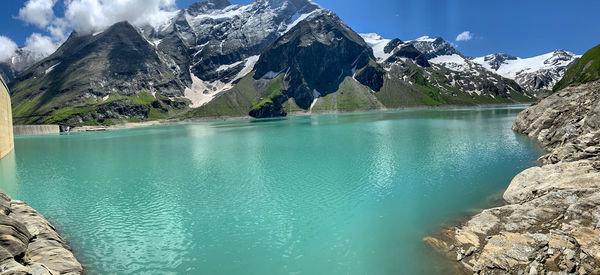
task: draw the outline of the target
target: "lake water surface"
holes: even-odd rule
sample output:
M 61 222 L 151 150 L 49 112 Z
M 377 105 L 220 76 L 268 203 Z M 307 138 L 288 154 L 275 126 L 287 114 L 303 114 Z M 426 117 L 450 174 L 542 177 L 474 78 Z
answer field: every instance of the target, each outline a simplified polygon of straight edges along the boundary
M 510 130 L 515 117 L 525 106 L 505 106 L 310 116 L 279 120 L 218 122 L 152 127 L 96 133 L 16 138 L 15 153 L 0 161 L 0 188 L 16 199 L 27 201 L 56 225 L 90 274 L 431 274 L 446 271 L 447 266 L 423 244 L 422 239 L 442 225 L 490 204 L 490 197 L 501 193 L 517 173 L 534 164 L 541 151 L 527 138 Z

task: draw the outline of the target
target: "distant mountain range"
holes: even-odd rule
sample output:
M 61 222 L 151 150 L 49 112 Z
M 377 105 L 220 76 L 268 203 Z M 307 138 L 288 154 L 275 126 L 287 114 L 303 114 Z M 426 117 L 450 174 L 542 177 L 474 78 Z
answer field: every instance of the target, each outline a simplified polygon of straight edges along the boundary
M 502 53 L 478 58 L 465 57 L 449 43 L 440 38 L 423 37 L 412 41 L 385 39 L 375 34 L 357 34 L 333 13 L 308 0 L 258 0 L 248 5 L 233 5 L 226 0 L 210 0 L 193 4 L 188 8 L 173 12 L 170 20 L 162 26 L 134 26 L 126 22 L 120 22 L 100 32 L 92 33 L 73 32 L 64 44 L 53 54 L 32 64 L 31 58 L 21 62 L 14 58 L 10 64 L 0 65 L 0 71 L 10 82 L 15 123 L 53 123 L 69 125 L 92 125 L 157 119 L 236 116 L 273 117 L 295 114 L 385 109 L 418 106 L 493 104 L 535 101 L 535 95 L 548 93 L 578 56 L 564 50 L 523 60 Z

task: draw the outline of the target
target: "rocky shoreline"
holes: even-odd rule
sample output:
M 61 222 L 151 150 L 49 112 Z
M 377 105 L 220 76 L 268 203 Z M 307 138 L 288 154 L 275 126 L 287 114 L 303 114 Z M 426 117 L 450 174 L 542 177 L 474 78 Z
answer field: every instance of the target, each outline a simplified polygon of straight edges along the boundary
M 83 273 L 82 266 L 73 254 L 65 239 L 58 234 L 54 226 L 50 223 L 39 213 L 22 201 L 13 200 L 0 190 L 0 274 L 22 274 L 45 275 L 65 274 L 74 275 Z
M 423 239 L 427 244 L 455 261 L 465 274 L 600 274 L 600 80 L 575 87 L 569 87 L 546 98 L 520 113 L 512 129 L 537 140 L 548 153 L 540 158 L 541 167 L 533 167 L 522 172 L 514 178 L 503 195 L 507 205 L 485 210 L 459 225 L 443 228 L 437 236 Z

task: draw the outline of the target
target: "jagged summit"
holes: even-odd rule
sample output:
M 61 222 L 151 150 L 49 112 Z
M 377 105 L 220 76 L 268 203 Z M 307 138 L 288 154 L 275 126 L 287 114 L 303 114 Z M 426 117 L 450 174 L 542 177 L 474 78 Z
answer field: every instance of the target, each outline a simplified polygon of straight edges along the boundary
M 188 116 L 281 116 L 288 112 L 345 111 L 429 105 L 520 102 L 530 100 L 517 84 L 488 71 L 467 59 L 442 38 L 425 37 L 405 42 L 399 39 L 386 39 L 374 33 L 358 35 L 332 12 L 308 0 L 258 0 L 246 5 L 236 5 L 226 0 L 210 0 L 191 4 L 189 8 L 170 12 L 168 21 L 141 26 L 120 22 L 103 31 L 89 34 L 75 33 L 52 55 L 22 74 L 11 84 L 19 95 L 15 101 L 15 112 L 27 116 L 36 116 L 34 123 L 101 124 L 108 120 L 149 119 L 169 118 L 190 111 Z
M 451 55 L 455 54 L 461 56 L 463 55 L 455 49 L 452 45 L 440 37 L 436 38 L 432 38 L 428 36 L 424 36 L 412 41 L 409 41 L 409 43 L 413 44 L 416 48 L 424 54 L 427 59 L 431 59 L 440 56 Z
M 520 58 L 505 54 L 493 54 L 482 57 L 472 59 L 473 62 L 481 65 L 488 70 L 514 80 L 526 89 L 536 93 L 540 96 L 547 94 L 552 88 L 563 76 L 568 68 L 577 60 L 582 56 L 563 50 L 556 50 L 552 52 L 528 58 Z
M 190 5 L 187 10 L 190 14 L 195 15 L 204 13 L 208 13 L 210 11 L 222 9 L 231 5 L 233 5 L 227 0 L 206 0 L 199 2 L 195 2 Z

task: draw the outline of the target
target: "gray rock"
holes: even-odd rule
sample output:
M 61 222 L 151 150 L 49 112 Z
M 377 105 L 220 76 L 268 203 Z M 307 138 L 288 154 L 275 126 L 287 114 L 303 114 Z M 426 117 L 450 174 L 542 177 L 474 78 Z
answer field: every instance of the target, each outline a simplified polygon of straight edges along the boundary
M 461 225 L 443 230 L 442 238 L 436 242 L 438 248 L 453 245 L 460 247 L 474 246 L 480 253 L 472 255 L 469 259 L 472 265 L 459 261 L 467 271 L 480 274 L 518 274 L 527 272 L 531 274 L 565 274 L 577 272 L 581 274 L 600 274 L 600 171 L 600 158 L 599 153 L 600 143 L 600 80 L 576 87 L 570 87 L 552 95 L 519 114 L 513 129 L 538 140 L 550 153 L 540 159 L 544 166 L 527 169 L 513 179 L 503 196 L 508 205 L 486 210 Z
M 56 231 L 55 227 L 36 211 L 23 202 L 11 200 L 7 195 L 0 191 L 0 274 L 83 274 L 83 268 L 71 251 L 65 240 Z M 2 212 L 2 206 L 9 206 Z

